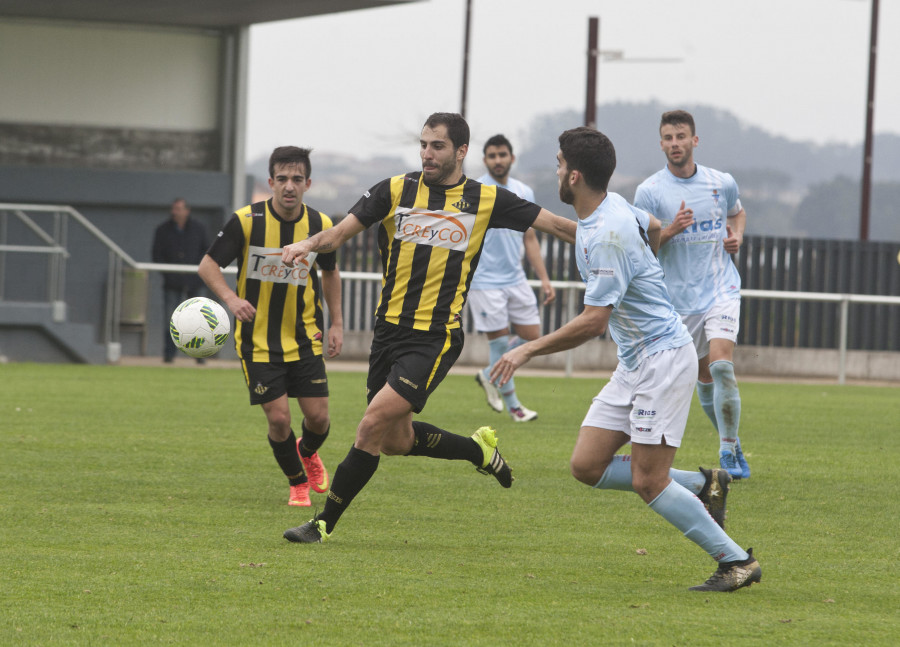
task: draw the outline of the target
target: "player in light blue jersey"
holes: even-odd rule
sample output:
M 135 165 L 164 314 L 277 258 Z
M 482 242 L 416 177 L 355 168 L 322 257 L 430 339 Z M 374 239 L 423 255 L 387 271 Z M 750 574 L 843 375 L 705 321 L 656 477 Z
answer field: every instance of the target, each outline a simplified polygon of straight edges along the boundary
M 750 548 L 745 552 L 710 515 L 723 512 L 730 478 L 724 469 L 689 472 L 670 468 L 684 433 L 698 367 L 692 339 L 670 301 L 655 252 L 660 242 L 660 220 L 628 204 L 623 197 L 606 190 L 615 165 L 615 150 L 607 137 L 592 128 L 582 127 L 564 132 L 559 138 L 558 173 L 560 200 L 573 206 L 578 217 L 575 250 L 579 271 L 586 284 L 583 312 L 556 331 L 503 354 L 490 375 L 501 384 L 531 357 L 571 349 L 608 330 L 618 347 L 619 363 L 611 378 L 595 398 L 582 424 L 570 463 L 574 478 L 595 488 L 635 491 L 649 506 L 720 563 L 715 573 L 704 583 L 690 590 L 729 592 L 761 580 L 761 569 Z M 630 440 L 631 454 L 616 454 Z
M 741 401 L 734 370 L 733 356 L 739 328 L 741 278 L 730 256 L 738 251 L 742 242 L 746 216 L 740 201 L 738 187 L 731 175 L 694 163 L 693 150 L 699 143 L 693 118 L 688 112 L 677 110 L 664 113 L 660 125 L 661 147 L 667 158 L 667 166 L 647 179 L 637 189 L 634 205 L 655 215 L 662 223 L 659 258 L 665 273 L 665 281 L 675 307 L 692 335 L 699 359 L 698 397 L 702 407 L 716 428 L 720 438 L 720 464 L 734 479 L 749 478 L 750 469 L 742 450 L 739 435 Z
M 486 233 L 479 263 L 471 283 L 468 302 L 476 330 L 486 334 L 489 344 L 489 365 L 477 373 L 475 378 L 485 391 L 489 406 L 498 412 L 507 410 L 514 422 L 525 422 L 536 419 L 538 414 L 522 405 L 517 396 L 513 379 L 499 388 L 488 379 L 491 367 L 503 353 L 526 340 L 536 339 L 540 334 L 540 321 L 537 300 L 527 280 L 522 264 L 523 252 L 542 285 L 543 306 L 553 301 L 555 294 L 542 258 L 539 242 L 533 229 L 522 232 L 505 229 L 490 229 Z M 484 146 L 484 162 L 489 172 L 478 178 L 478 182 L 502 187 L 534 203 L 533 190 L 520 181 L 509 177 L 511 167 L 515 160 L 511 143 L 504 135 L 499 134 L 488 139 Z M 516 335 L 510 335 L 510 324 Z

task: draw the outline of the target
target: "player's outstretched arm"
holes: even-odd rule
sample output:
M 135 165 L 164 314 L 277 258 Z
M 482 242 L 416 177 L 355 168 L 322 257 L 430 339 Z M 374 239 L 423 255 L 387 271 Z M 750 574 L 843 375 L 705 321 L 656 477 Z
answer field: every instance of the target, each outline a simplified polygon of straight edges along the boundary
M 574 243 L 575 239 L 576 225 L 574 221 L 564 218 L 542 208 L 532 226 L 535 229 L 552 235 L 568 243 Z
M 550 354 L 577 347 L 592 338 L 603 334 L 606 330 L 612 310 L 612 306 L 585 306 L 582 312 L 562 327 L 547 335 L 521 345 L 504 354 L 493 366 L 490 375 L 490 380 L 500 386 L 506 384 L 513 375 L 514 371 L 525 363 L 533 356 Z
M 348 213 L 346 217 L 337 225 L 314 235 L 302 241 L 290 244 L 284 247 L 282 251 L 282 262 L 292 266 L 295 262 L 305 259 L 310 252 L 325 253 L 334 251 L 350 238 L 362 232 L 365 227 L 354 214 Z
M 238 321 L 249 322 L 254 318 L 256 310 L 251 303 L 239 297 L 228 284 L 217 262 L 207 254 L 202 258 L 198 268 L 198 274 L 207 286 L 229 309 Z

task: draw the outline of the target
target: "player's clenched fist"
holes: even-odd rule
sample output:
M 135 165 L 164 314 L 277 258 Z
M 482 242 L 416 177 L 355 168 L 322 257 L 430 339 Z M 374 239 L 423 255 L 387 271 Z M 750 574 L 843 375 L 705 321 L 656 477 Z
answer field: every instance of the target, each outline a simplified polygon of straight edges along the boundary
M 282 262 L 288 266 L 293 267 L 295 263 L 301 261 L 307 257 L 311 250 L 307 240 L 290 244 L 284 247 L 282 251 Z

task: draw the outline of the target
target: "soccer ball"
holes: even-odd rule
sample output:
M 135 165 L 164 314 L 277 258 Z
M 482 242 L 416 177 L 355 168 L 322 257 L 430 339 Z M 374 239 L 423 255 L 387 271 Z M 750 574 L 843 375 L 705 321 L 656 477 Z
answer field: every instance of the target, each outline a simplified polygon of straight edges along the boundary
M 230 331 L 230 321 L 224 308 L 218 302 L 202 297 L 195 297 L 182 302 L 171 315 L 169 327 L 171 337 L 176 347 L 187 355 L 196 358 L 207 358 L 218 352 L 228 339 Z

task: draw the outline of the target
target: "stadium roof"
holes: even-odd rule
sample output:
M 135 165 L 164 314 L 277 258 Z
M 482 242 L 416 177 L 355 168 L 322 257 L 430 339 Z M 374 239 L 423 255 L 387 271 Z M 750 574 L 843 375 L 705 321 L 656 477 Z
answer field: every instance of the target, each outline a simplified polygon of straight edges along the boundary
M 70 20 L 92 22 L 132 23 L 219 29 L 236 26 L 414 2 L 418 0 L 164 0 L 0 0 L 0 17 L 32 18 L 54 20 Z

